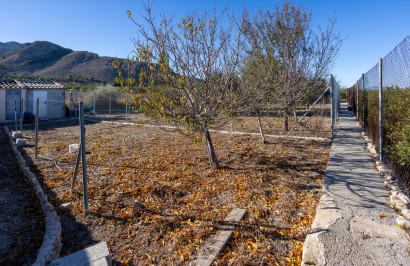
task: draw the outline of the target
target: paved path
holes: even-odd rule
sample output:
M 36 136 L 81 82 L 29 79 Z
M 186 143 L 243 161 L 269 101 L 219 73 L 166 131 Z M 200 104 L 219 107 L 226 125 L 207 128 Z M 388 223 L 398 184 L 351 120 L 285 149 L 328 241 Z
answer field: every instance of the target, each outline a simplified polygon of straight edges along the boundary
M 312 225 L 312 231 L 307 237 L 304 245 L 303 264 L 308 265 L 312 264 L 319 265 L 410 265 L 410 238 L 406 232 L 395 225 L 396 211 L 389 206 L 388 189 L 384 187 L 384 181 L 374 169 L 374 165 L 370 154 L 365 149 L 364 141 L 360 134 L 360 128 L 346 106 L 342 105 L 341 113 L 336 130 L 336 136 L 333 142 L 323 186 L 323 195 L 319 204 L 315 220 Z M 379 217 L 383 214 L 389 217 Z

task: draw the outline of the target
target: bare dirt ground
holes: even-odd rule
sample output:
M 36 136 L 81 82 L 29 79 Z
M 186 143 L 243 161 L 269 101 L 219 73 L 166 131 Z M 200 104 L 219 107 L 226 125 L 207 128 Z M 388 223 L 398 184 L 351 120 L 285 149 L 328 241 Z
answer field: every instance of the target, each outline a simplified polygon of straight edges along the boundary
M 21 171 L 10 146 L 9 140 L 2 127 L 0 130 L 0 265 L 31 265 L 36 259 L 37 255 L 37 251 L 41 246 L 44 233 L 44 218 L 38 201 L 34 193 L 31 185 L 26 179 Z
M 83 215 L 82 183 L 80 174 L 73 196 L 69 193 L 76 155 L 68 152 L 68 144 L 79 143 L 79 122 L 41 122 L 39 138 L 39 160 L 34 160 L 34 133 L 31 127 L 23 133 L 28 137 L 28 146 L 23 149 L 26 160 L 33 163 L 31 168 L 37 174 L 44 189 L 55 206 L 71 201 L 74 205 L 71 211 L 61 213 L 63 247 L 61 255 L 64 256 L 101 241 L 107 241 L 115 264 L 146 265 L 150 264 L 169 265 L 186 265 L 194 258 L 209 236 L 217 231 L 218 224 L 233 208 L 245 208 L 248 214 L 236 228 L 234 236 L 217 259 L 216 264 L 241 265 L 300 264 L 303 242 L 313 220 L 327 161 L 330 145 L 328 141 L 267 138 L 267 144 L 261 145 L 259 136 L 221 134 L 216 132 L 211 133 L 218 157 L 223 167 L 219 170 L 210 170 L 204 142 L 194 144 L 193 139 L 177 133 L 166 132 L 158 128 L 107 123 L 86 123 L 86 142 L 89 203 L 90 213 Z M 247 128 L 246 124 L 232 124 L 238 128 Z

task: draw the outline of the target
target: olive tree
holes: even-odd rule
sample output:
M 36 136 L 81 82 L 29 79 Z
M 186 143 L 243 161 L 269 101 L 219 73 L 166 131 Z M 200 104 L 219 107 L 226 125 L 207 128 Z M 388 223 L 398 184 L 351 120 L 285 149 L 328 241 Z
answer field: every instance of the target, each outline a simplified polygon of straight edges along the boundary
M 138 22 L 129 11 L 128 16 L 136 24 L 139 36 L 134 39 L 135 51 L 134 61 L 145 63 L 147 67 L 141 68 L 137 78 L 131 78 L 127 83 L 120 72 L 119 78 L 122 85 L 127 84 L 134 88 L 128 91 L 133 94 L 133 103 L 138 106 L 146 115 L 170 124 L 184 134 L 192 134 L 199 133 L 205 137 L 211 169 L 220 167 L 209 130 L 211 125 L 217 126 L 227 121 L 229 114 L 243 102 L 238 92 L 241 88 L 238 80 L 244 52 L 243 33 L 244 19 L 228 16 L 226 7 L 221 13 L 204 11 L 187 13 L 177 24 L 174 18 L 170 18 L 165 15 L 154 16 L 152 12 L 152 4 L 148 1 L 144 6 L 145 12 L 143 24 Z

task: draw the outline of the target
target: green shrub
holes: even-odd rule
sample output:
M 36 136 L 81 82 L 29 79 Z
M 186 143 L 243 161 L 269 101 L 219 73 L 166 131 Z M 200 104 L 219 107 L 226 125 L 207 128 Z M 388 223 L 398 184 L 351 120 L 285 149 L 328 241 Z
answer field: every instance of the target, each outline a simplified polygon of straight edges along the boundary
M 402 89 L 389 87 L 383 91 L 383 128 L 386 138 L 385 152 L 387 156 L 397 161 L 401 166 L 410 165 L 410 88 Z

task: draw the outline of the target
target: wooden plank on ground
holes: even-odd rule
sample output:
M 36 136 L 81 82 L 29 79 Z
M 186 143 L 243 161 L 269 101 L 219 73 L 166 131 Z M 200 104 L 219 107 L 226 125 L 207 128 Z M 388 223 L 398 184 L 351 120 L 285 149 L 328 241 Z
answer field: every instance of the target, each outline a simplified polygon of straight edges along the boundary
M 218 254 L 220 253 L 227 243 L 231 237 L 234 230 L 234 226 L 222 226 L 218 229 L 219 233 L 213 236 L 208 240 L 203 248 L 199 252 L 198 258 L 189 264 L 192 266 L 210 266 L 213 262 Z M 242 220 L 246 213 L 246 209 L 233 209 L 228 215 L 225 219 L 224 222 L 238 222 Z

